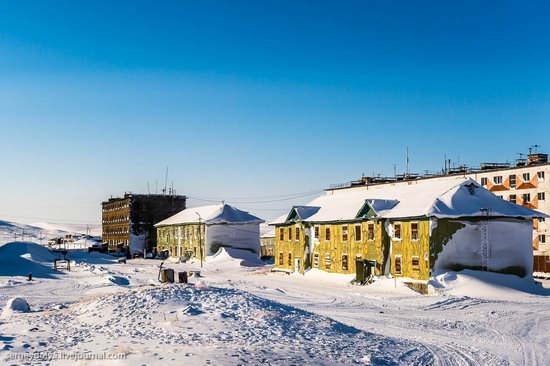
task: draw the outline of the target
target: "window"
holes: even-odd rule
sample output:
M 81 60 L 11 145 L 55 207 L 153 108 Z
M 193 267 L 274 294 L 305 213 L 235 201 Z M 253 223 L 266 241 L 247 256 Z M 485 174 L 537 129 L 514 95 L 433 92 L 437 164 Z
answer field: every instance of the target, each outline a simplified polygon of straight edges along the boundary
M 394 223 L 394 240 L 401 240 L 401 225 L 400 223 L 396 223 L 395 225 Z
M 529 203 L 531 201 L 530 194 L 523 194 L 523 202 L 525 203 Z
M 288 229 L 288 240 L 291 241 L 292 239 L 292 229 L 290 226 Z
M 523 173 L 523 176 L 522 174 L 523 181 L 527 182 L 530 181 L 530 174 L 528 173 Z
M 283 252 L 279 252 L 279 262 L 278 260 L 279 265 L 282 265 L 280 266 L 284 265 L 284 254 Z
M 348 256 L 349 255 L 346 254 L 342 255 L 342 270 L 348 270 Z
M 487 184 L 487 179 L 488 178 L 485 177 L 481 178 L 481 184 L 482 186 L 486 186 Z
M 545 218 L 544 217 L 540 217 L 539 219 L 538 217 L 538 221 L 541 222 L 545 222 Z
M 516 188 L 516 175 L 514 174 L 509 176 L 510 188 Z
M 288 266 L 292 266 L 292 253 L 289 252 L 288 255 L 287 264 Z
M 326 254 L 325 255 L 325 269 L 330 269 L 331 267 L 331 255 L 332 254 L 328 253 Z
M 539 237 L 539 243 L 543 243 L 544 244 L 546 240 L 546 238 L 545 234 L 539 234 L 538 239 Z
M 509 201 L 513 203 L 516 203 L 516 195 L 510 195 L 509 197 Z
M 280 241 L 284 241 L 284 230 L 285 229 L 281 228 L 279 230 L 279 239 Z
M 362 229 L 361 225 L 355 225 L 355 241 L 360 241 L 362 240 L 361 235 L 362 237 Z
M 313 266 L 316 268 L 320 267 L 319 266 L 319 253 L 314 253 L 313 260 Z
M 331 239 L 331 231 L 330 227 L 326 227 L 325 230 L 325 241 L 330 241 Z
M 539 171 L 538 173 L 537 171 L 537 176 L 539 180 L 544 180 L 545 176 L 545 172 L 543 171 Z
M 301 228 L 297 227 L 295 229 L 295 240 L 298 241 L 300 240 L 300 229 Z
M 496 176 L 493 178 L 494 184 L 502 184 L 502 176 Z
M 545 192 L 538 192 L 537 197 L 539 202 L 540 201 L 545 201 Z
M 371 241 L 375 239 L 375 225 L 373 223 L 369 223 L 367 226 L 368 236 L 367 238 L 370 242 Z
M 320 228 L 319 226 L 315 226 L 314 229 L 314 237 L 315 239 L 319 239 L 320 235 Z
M 411 240 L 415 241 L 419 240 L 418 223 L 411 223 Z
M 414 267 L 419 267 L 420 265 L 420 260 L 418 256 L 412 256 L 411 263 L 413 268 Z
M 400 255 L 396 255 L 395 258 L 395 266 L 394 271 L 396 275 L 401 275 L 402 273 L 402 258 Z
M 347 225 L 343 225 L 342 228 L 342 241 L 348 241 L 348 227 Z

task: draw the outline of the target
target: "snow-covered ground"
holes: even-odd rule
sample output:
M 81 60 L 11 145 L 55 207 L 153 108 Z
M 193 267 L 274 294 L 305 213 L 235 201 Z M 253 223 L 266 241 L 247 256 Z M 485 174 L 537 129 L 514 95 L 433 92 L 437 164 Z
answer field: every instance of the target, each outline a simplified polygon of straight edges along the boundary
M 364 287 L 349 285 L 350 276 L 330 275 L 320 271 L 311 271 L 304 275 L 272 273 L 271 268 L 242 253 L 223 252 L 200 267 L 200 262 L 183 264 L 164 262 L 164 266 L 177 270 L 201 270 L 201 277 L 190 277 L 190 284 L 159 284 L 157 280 L 160 261 L 136 259 L 123 264 L 105 254 L 77 252 L 71 254 L 75 264 L 70 272 L 51 272 L 50 253 L 32 244 L 19 243 L 0 247 L 0 307 L 5 308 L 8 300 L 19 296 L 30 304 L 31 312 L 8 311 L 0 317 L 0 363 L 11 364 L 24 363 L 19 355 L 41 352 L 41 356 L 78 355 L 124 355 L 123 359 L 83 361 L 79 364 L 145 364 L 149 365 L 182 364 L 263 364 L 286 365 L 290 364 L 457 365 L 550 365 L 550 290 L 509 276 L 469 272 L 441 274 L 432 281 L 438 291 L 435 295 L 425 296 L 417 294 L 397 281 L 386 279 Z M 53 364 L 75 364 L 73 359 L 54 360 Z M 35 280 L 28 282 L 25 277 L 33 268 Z M 37 358 L 29 363 L 44 364 Z

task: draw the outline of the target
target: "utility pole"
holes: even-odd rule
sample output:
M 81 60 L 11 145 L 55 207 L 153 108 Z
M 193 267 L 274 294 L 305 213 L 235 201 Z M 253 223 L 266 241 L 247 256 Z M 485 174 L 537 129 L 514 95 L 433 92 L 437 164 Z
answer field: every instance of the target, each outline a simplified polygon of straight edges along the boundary
M 202 239 L 201 222 L 202 218 L 198 212 L 196 212 L 199 218 L 199 225 L 198 229 L 199 233 L 199 244 L 200 258 L 201 268 L 203 268 L 203 248 Z

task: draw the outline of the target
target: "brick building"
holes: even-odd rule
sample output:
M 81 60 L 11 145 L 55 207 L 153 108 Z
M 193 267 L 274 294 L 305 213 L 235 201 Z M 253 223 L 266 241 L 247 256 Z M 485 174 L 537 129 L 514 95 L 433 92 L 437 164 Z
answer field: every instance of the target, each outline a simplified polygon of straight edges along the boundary
M 156 245 L 156 233 L 155 224 L 186 208 L 186 196 L 178 195 L 136 194 L 127 193 L 122 197 L 112 198 L 102 203 L 102 242 L 107 245 L 110 252 L 122 251 L 129 255 L 137 253 L 143 253 L 144 249 L 151 253 Z

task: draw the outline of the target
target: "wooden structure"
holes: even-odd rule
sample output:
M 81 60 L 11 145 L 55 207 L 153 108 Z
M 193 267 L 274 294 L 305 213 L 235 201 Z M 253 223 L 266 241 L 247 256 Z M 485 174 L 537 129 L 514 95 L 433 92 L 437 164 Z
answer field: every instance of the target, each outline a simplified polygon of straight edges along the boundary
M 356 273 L 356 260 L 366 260 L 374 264 L 374 274 L 408 278 L 412 280 L 427 280 L 433 271 L 438 269 L 457 270 L 469 268 L 516 274 L 523 276 L 532 274 L 531 227 L 533 218 L 546 216 L 541 213 L 502 200 L 469 178 L 456 178 L 421 184 L 407 183 L 375 190 L 371 189 L 340 191 L 330 191 L 305 206 L 294 206 L 287 215 L 272 222 L 276 229 L 275 268 L 300 273 L 312 268 L 334 273 Z M 487 241 L 481 238 L 484 231 Z

